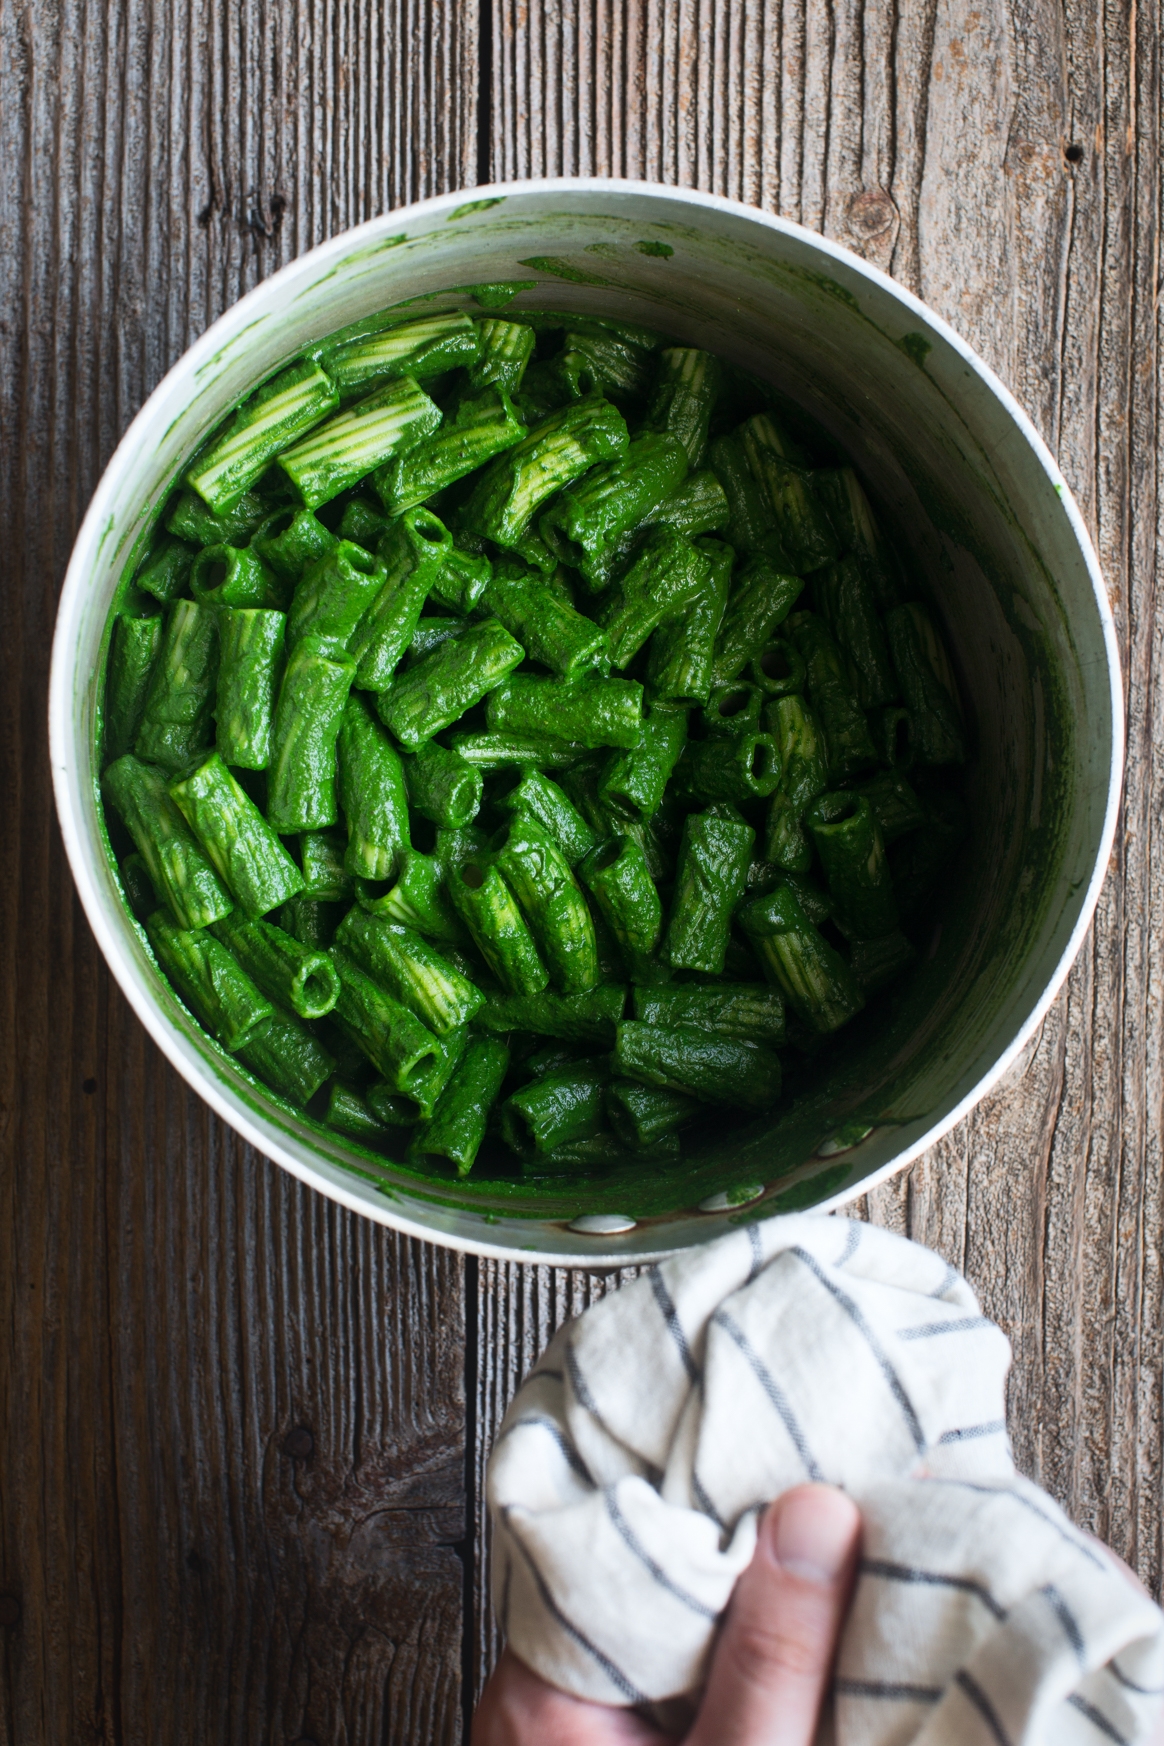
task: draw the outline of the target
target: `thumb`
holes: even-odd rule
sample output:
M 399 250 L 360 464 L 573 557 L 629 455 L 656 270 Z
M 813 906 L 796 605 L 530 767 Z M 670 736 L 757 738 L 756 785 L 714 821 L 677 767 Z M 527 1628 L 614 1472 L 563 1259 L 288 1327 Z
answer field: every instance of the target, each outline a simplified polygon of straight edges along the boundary
M 852 1584 L 860 1536 L 860 1513 L 843 1492 L 821 1485 L 803 1485 L 787 1493 L 771 1505 L 761 1520 L 755 1557 L 736 1585 L 712 1662 L 707 1686 L 687 1746 L 811 1746 Z

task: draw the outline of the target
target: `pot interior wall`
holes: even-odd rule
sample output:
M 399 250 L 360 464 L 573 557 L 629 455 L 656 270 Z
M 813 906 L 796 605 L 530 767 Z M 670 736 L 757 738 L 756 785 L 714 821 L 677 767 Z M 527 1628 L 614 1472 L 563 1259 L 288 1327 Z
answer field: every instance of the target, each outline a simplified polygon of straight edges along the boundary
M 177 367 L 166 412 L 132 434 L 125 481 L 97 555 L 82 621 L 77 731 L 91 751 L 103 625 L 120 575 L 170 488 L 178 463 L 227 409 L 284 357 L 319 335 L 408 297 L 416 310 L 480 305 L 464 288 L 523 281 L 512 308 L 556 308 L 626 316 L 712 350 L 776 384 L 854 457 L 882 519 L 944 624 L 971 721 L 970 838 L 951 876 L 930 953 L 900 989 L 849 1028 L 780 1117 L 702 1144 L 667 1188 L 667 1216 L 649 1217 L 618 1244 L 625 1257 L 705 1240 L 721 1224 L 689 1210 L 707 1193 L 794 1175 L 763 1210 L 844 1197 L 951 1117 L 1018 1036 L 1069 945 L 1102 836 L 1113 736 L 1109 681 L 1091 578 L 1054 485 L 1008 412 L 958 349 L 888 290 L 801 235 L 764 230 L 728 208 L 694 214 L 682 200 L 613 188 L 595 211 L 594 195 L 524 192 L 461 213 L 431 212 L 394 238 L 389 220 L 367 227 L 344 259 L 313 270 L 310 258 L 285 270 L 215 353 Z M 660 1213 L 659 1187 L 616 1182 L 538 1206 L 516 1185 L 481 1186 L 475 1204 L 461 1187 L 353 1179 L 343 1164 L 371 1170 L 367 1157 L 279 1109 L 207 1041 L 166 992 L 162 1003 L 179 1049 L 242 1101 L 261 1142 L 319 1186 L 354 1193 L 370 1214 L 419 1221 L 438 1239 L 505 1245 L 528 1254 L 589 1255 L 588 1241 L 561 1228 L 579 1210 Z M 132 960 L 156 980 L 110 877 L 100 897 Z M 875 1130 L 842 1160 L 819 1158 L 820 1143 L 850 1118 Z M 94 852 L 102 854 L 92 768 L 86 822 Z

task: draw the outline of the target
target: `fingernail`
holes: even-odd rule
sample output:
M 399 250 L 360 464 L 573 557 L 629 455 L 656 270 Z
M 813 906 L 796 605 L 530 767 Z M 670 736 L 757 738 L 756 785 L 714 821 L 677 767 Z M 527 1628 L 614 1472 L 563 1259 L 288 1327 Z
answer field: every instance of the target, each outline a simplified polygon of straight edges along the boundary
M 844 1493 L 831 1487 L 812 1485 L 798 1488 L 784 1497 L 772 1513 L 770 1545 L 776 1561 L 786 1570 L 820 1584 L 834 1583 L 845 1570 L 851 1556 L 859 1517 L 855 1505 Z

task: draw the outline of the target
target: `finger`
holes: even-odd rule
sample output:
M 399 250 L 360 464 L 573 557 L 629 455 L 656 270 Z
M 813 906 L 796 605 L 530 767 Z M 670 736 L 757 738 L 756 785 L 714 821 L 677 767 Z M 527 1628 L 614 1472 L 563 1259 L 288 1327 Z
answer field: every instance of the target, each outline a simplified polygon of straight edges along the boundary
M 788 1492 L 770 1506 L 761 1522 L 755 1556 L 736 1586 L 712 1663 L 707 1687 L 687 1746 L 811 1746 L 852 1584 L 860 1537 L 860 1516 L 855 1504 L 841 1492 L 827 1486 L 805 1485 Z
M 675 1746 L 630 1711 L 584 1702 L 551 1686 L 506 1649 L 485 1688 L 472 1725 L 471 1746 Z

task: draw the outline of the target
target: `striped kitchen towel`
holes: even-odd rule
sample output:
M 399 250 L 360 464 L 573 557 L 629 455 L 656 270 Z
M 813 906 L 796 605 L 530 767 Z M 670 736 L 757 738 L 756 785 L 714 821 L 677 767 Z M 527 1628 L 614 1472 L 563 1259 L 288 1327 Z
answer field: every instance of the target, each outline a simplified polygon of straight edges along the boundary
M 668 1260 L 561 1329 L 509 1407 L 489 1462 L 488 1499 L 494 1525 L 495 1605 L 510 1647 L 557 1687 L 605 1704 L 647 1704 L 699 1692 L 718 1620 L 754 1547 L 757 1516 L 770 1499 L 807 1478 L 843 1485 L 863 1509 L 863 1556 L 821 1737 L 842 1746 L 1085 1746 L 1145 1740 L 1164 1694 L 1164 1617 L 1099 1545 L 1078 1531 L 1046 1494 L 1014 1472 L 1003 1415 L 1010 1347 L 961 1276 L 932 1252 L 881 1229 L 841 1219 L 804 1215 L 773 1219 Z

